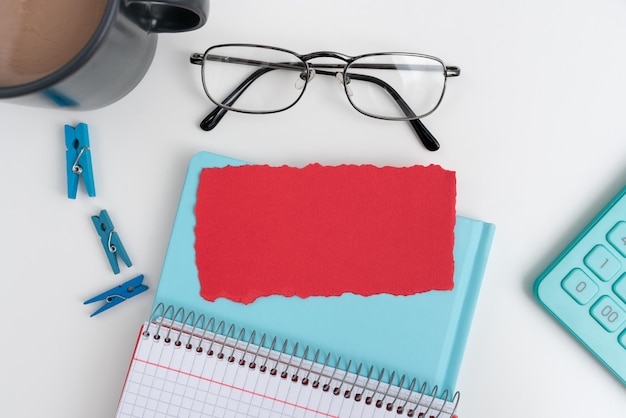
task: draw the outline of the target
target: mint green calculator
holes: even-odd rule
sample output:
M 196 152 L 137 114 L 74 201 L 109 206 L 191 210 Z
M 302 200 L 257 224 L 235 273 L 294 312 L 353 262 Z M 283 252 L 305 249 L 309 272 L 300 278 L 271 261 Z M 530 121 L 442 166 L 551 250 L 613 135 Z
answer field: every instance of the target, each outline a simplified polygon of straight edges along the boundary
M 536 280 L 534 286 L 534 293 L 541 304 L 606 366 L 626 386 L 626 186 L 615 197 Z

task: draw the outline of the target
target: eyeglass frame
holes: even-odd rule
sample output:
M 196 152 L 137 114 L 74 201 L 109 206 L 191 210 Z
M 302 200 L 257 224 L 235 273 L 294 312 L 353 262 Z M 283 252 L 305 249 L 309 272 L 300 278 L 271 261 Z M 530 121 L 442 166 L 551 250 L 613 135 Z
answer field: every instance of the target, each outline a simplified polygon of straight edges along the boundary
M 368 53 L 356 56 L 352 56 L 331 51 L 318 51 L 303 55 L 287 49 L 259 44 L 237 43 L 214 45 L 206 49 L 204 53 L 192 53 L 189 59 L 191 64 L 200 65 L 204 68 L 204 64 L 208 59 L 206 58 L 210 50 L 223 47 L 242 47 L 257 48 L 278 51 L 293 55 L 306 66 L 302 69 L 308 76 L 300 77 L 304 82 L 299 95 L 294 102 L 283 108 L 272 110 L 246 110 L 234 108 L 223 104 L 223 102 L 235 102 L 248 86 L 266 72 L 265 70 L 272 67 L 260 65 L 265 63 L 258 62 L 260 68 L 251 75 L 238 86 L 220 103 L 209 94 L 205 81 L 205 72 L 201 70 L 202 83 L 206 95 L 217 107 L 204 118 L 200 124 L 201 128 L 206 131 L 212 130 L 229 110 L 240 113 L 257 114 L 270 114 L 284 111 L 292 107 L 299 102 L 303 95 L 309 82 L 315 74 L 336 76 L 341 75 L 341 84 L 352 107 L 360 113 L 373 118 L 385 120 L 406 121 L 410 123 L 417 136 L 428 150 L 435 151 L 440 148 L 439 143 L 419 119 L 434 112 L 439 106 L 445 93 L 448 78 L 460 76 L 461 71 L 459 66 L 448 66 L 440 59 L 430 55 L 415 53 L 391 52 Z M 382 55 L 412 56 L 429 59 L 439 62 L 442 66 L 444 79 L 439 99 L 433 108 L 427 113 L 417 116 L 410 107 L 392 87 L 384 81 L 373 77 L 368 81 L 373 82 L 383 88 L 396 102 L 407 116 L 403 118 L 381 116 L 363 111 L 352 102 L 349 91 L 349 82 L 347 78 L 347 71 L 351 64 L 360 59 Z M 344 64 L 315 64 L 308 61 L 318 58 L 332 58 L 340 60 Z M 320 68 L 340 69 L 340 72 L 324 71 L 319 71 Z M 251 63 L 249 59 L 241 58 L 242 63 Z M 356 74 L 351 74 L 352 79 Z

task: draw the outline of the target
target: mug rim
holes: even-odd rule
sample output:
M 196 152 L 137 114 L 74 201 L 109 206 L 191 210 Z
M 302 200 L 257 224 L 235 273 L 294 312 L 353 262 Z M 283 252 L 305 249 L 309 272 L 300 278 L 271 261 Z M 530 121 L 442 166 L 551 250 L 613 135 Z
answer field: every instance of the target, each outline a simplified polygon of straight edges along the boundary
M 26 83 L 13 86 L 0 87 L 0 98 L 12 98 L 47 89 L 67 78 L 87 63 L 94 54 L 97 48 L 103 41 L 113 23 L 120 0 L 107 0 L 107 5 L 104 10 L 102 19 L 93 34 L 85 45 L 75 56 L 62 66 L 56 70 L 36 80 Z

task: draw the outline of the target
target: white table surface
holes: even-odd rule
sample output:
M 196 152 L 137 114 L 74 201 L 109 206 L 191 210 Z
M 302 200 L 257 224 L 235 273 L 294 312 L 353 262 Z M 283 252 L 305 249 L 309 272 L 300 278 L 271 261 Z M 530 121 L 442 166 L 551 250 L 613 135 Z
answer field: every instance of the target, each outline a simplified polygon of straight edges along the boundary
M 326 164 L 363 163 L 382 165 L 438 164 L 457 173 L 457 213 L 495 223 L 497 230 L 458 381 L 461 397 L 460 418 L 595 417 L 626 417 L 626 389 L 540 307 L 532 297 L 532 281 L 560 250 L 626 182 L 626 3 L 622 0 L 574 1 L 407 1 L 240 1 L 213 0 L 208 25 L 194 32 L 160 36 L 154 63 L 141 83 L 127 97 L 105 108 L 87 112 L 31 108 L 0 101 L 0 261 L 0 318 L 3 330 L 0 339 L 0 415 L 10 417 L 112 417 L 140 324 L 149 314 L 187 166 L 192 155 L 203 149 L 258 163 L 303 165 L 312 161 Z M 300 52 L 332 50 L 349 54 L 395 50 L 429 53 L 463 69 L 461 77 L 450 80 L 441 108 L 423 120 L 441 142 L 441 150 L 429 153 L 420 145 L 406 123 L 379 121 L 353 111 L 336 82 L 316 78 L 299 104 L 285 113 L 257 116 L 229 113 L 215 130 L 207 134 L 197 124 L 212 106 L 201 89 L 199 67 L 188 64 L 189 54 L 221 42 L 250 42 L 280 46 Z M 77 201 L 67 199 L 63 124 L 88 123 L 98 197 L 88 199 L 81 184 Z M 112 274 L 89 218 L 107 208 L 134 264 L 116 277 Z M 142 272 L 151 290 L 97 317 L 88 318 L 94 307 L 82 305 L 82 301 Z

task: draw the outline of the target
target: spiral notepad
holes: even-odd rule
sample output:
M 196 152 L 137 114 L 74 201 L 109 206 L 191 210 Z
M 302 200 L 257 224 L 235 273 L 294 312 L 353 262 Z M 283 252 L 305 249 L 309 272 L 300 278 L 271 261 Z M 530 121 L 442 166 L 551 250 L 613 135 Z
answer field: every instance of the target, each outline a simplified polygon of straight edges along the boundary
M 143 417 L 358 417 L 397 417 L 452 418 L 459 399 L 458 392 L 451 396 L 445 391 L 439 395 L 436 388 L 425 393 L 427 385 L 416 380 L 375 369 L 374 365 L 356 364 L 328 354 L 322 357 L 319 351 L 293 344 L 230 325 L 214 318 L 159 304 L 149 321 L 144 324 L 140 333 L 116 415 L 120 418 Z

